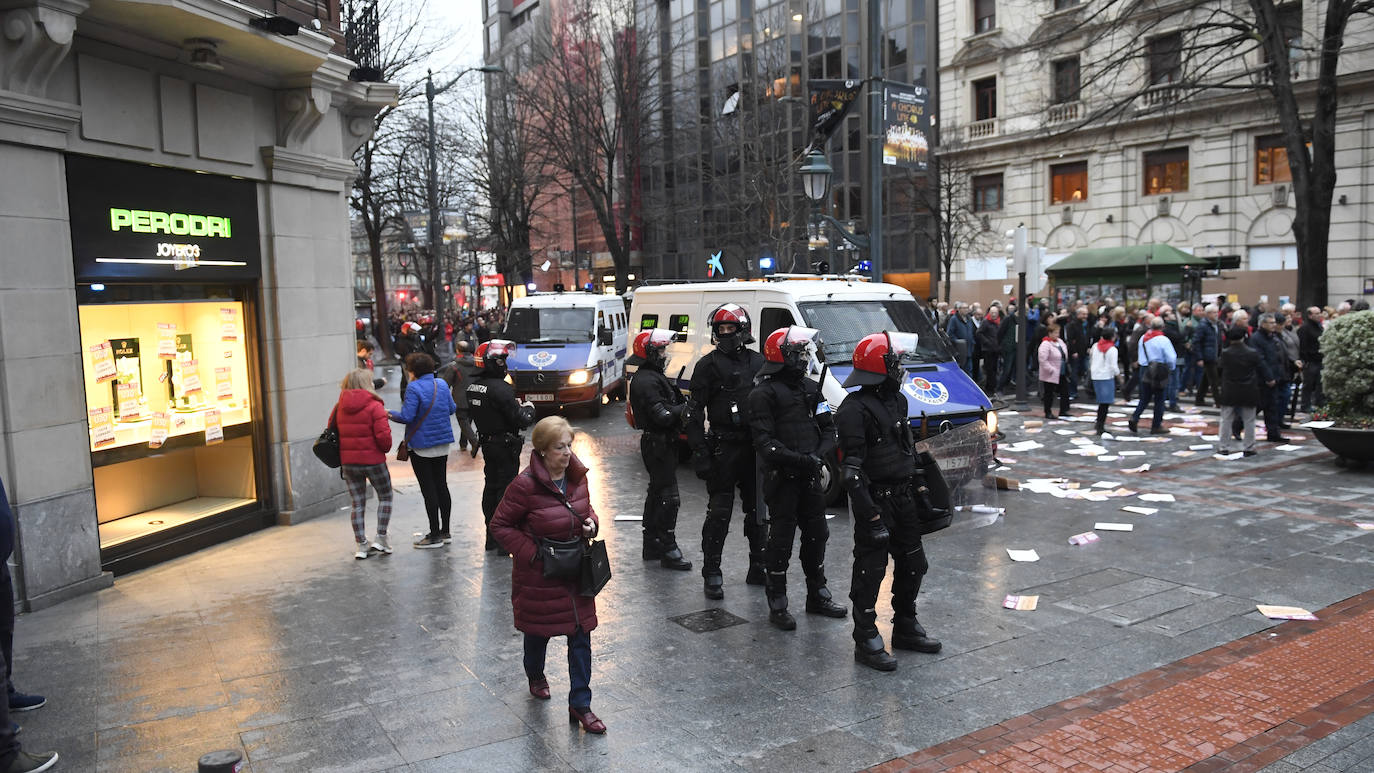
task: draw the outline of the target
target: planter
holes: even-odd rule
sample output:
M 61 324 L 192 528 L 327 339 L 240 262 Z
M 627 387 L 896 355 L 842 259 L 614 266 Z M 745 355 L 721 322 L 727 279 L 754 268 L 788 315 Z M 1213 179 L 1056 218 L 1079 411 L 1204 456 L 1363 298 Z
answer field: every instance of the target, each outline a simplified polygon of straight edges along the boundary
M 1328 428 L 1313 428 L 1314 435 L 1319 442 L 1338 457 L 1337 464 L 1343 467 L 1355 462 L 1353 466 L 1362 466 L 1366 463 L 1374 460 L 1374 429 L 1364 429 L 1332 427 Z

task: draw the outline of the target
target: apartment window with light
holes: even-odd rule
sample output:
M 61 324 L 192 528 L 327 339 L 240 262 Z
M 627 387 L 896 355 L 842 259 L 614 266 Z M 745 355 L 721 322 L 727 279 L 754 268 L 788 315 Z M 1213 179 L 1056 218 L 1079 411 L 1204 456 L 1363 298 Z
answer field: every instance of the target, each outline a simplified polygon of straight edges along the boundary
M 1080 97 L 1080 65 L 1078 55 L 1052 62 L 1052 94 L 1053 102 L 1057 104 L 1069 103 L 1078 101 Z
M 1052 204 L 1060 204 L 1080 202 L 1086 199 L 1088 194 L 1088 185 L 1087 164 L 1086 160 L 1068 163 L 1051 165 L 1050 170 L 1051 188 L 1050 195 Z
M 1291 170 L 1289 166 L 1287 149 L 1282 135 L 1277 134 L 1257 137 L 1255 143 L 1255 183 L 1260 184 L 1291 182 Z
M 974 102 L 974 121 L 990 120 L 997 116 L 997 97 L 996 76 L 977 80 L 972 83 Z
M 1144 156 L 1144 195 L 1154 195 L 1186 191 L 1188 187 L 1189 152 L 1187 148 L 1175 148 L 1160 151 L 1146 152 Z
M 973 0 L 974 20 L 974 34 L 989 32 L 996 28 L 996 0 Z
M 1181 78 L 1182 37 L 1180 33 L 1170 33 L 1150 40 L 1147 44 L 1147 50 L 1150 85 L 1155 86 L 1174 83 Z
M 1003 174 L 992 174 L 976 175 L 972 177 L 973 199 L 973 209 L 977 212 L 1002 210 L 1003 192 Z

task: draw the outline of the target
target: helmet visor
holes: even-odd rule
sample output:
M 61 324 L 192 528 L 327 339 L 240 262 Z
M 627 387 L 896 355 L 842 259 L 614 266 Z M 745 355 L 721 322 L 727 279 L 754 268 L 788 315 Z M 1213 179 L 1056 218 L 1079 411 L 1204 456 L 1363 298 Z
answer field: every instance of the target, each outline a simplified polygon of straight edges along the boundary
M 906 332 L 887 332 L 890 355 L 900 359 L 911 359 L 915 357 L 917 350 L 917 334 Z
M 804 327 L 794 325 L 789 328 L 780 344 L 784 348 L 809 347 L 813 349 L 819 344 L 819 329 Z
M 493 358 L 498 357 L 507 357 L 514 352 L 515 346 L 514 342 L 502 339 L 492 339 L 489 343 L 484 356 Z
M 645 343 L 647 347 L 661 347 L 671 343 L 674 337 L 674 331 L 669 329 L 659 328 L 653 328 Z

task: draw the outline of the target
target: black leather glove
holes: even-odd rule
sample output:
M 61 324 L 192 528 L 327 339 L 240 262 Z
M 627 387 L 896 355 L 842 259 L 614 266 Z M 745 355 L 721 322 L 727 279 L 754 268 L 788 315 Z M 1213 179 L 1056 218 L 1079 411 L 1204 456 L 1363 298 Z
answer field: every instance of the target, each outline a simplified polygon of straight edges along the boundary
M 825 466 L 824 460 L 817 453 L 810 453 L 806 455 L 807 462 L 810 466 L 811 471 L 813 475 L 818 476 Z
M 701 452 L 694 452 L 692 459 L 692 464 L 697 477 L 703 480 L 709 480 L 711 469 L 711 457 L 709 453 Z
M 861 522 L 856 533 L 856 541 L 864 545 L 877 548 L 885 547 L 890 539 L 890 533 L 880 515 L 876 515 L 871 519 Z

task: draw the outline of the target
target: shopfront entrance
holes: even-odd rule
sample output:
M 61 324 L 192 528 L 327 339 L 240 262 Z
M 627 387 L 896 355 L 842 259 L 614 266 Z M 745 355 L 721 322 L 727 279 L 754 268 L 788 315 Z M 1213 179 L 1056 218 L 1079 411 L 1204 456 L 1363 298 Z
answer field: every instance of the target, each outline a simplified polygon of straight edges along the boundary
M 80 156 L 67 156 L 67 175 L 81 349 L 102 568 L 118 573 L 133 570 L 274 523 L 267 481 L 256 300 L 261 268 L 255 182 Z

